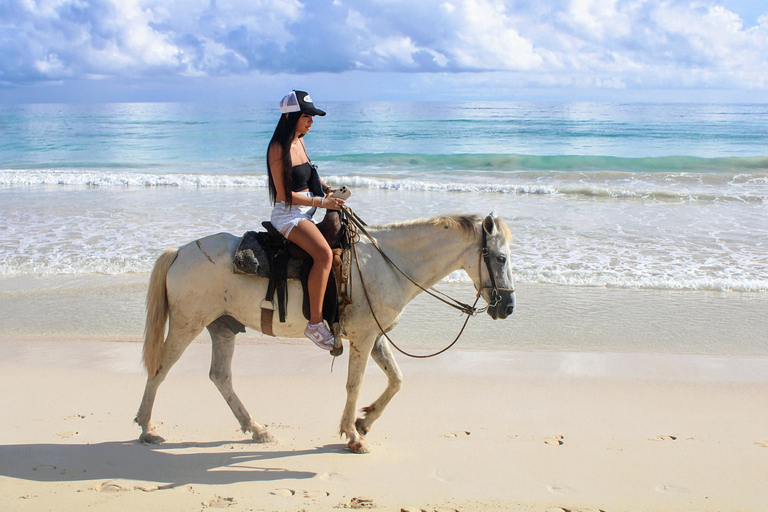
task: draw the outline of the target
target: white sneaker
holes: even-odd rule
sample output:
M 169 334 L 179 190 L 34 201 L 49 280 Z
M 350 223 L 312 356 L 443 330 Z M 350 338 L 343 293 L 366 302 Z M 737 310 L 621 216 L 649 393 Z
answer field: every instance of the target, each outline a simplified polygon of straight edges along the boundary
M 332 350 L 334 347 L 334 338 L 331 332 L 330 332 L 323 321 L 317 324 L 312 324 L 308 323 L 304 332 L 306 337 L 311 340 L 319 347 L 325 350 Z

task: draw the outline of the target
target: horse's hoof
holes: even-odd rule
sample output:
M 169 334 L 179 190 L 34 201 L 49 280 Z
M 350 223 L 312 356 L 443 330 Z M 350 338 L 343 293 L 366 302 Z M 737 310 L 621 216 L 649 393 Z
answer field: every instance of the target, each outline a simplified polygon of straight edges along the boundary
M 367 435 L 370 430 L 370 427 L 368 427 L 364 426 L 364 421 L 362 418 L 358 418 L 355 423 L 355 426 L 358 433 L 363 436 Z
M 263 444 L 272 444 L 277 443 L 277 439 L 269 432 L 265 430 L 261 432 L 254 432 L 252 436 L 252 440 L 256 443 Z
M 149 445 L 156 445 L 165 442 L 165 439 L 162 437 L 149 432 L 141 434 L 139 440 L 142 444 Z
M 354 442 L 350 442 L 348 445 L 348 448 L 351 452 L 361 454 L 365 454 L 369 453 L 369 449 L 366 443 L 362 440 Z

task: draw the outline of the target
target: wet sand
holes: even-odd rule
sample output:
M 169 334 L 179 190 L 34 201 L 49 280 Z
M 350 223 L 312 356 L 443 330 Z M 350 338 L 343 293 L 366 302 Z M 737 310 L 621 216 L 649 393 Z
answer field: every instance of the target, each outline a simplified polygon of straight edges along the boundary
M 471 319 L 458 347 L 470 349 L 483 348 L 525 351 L 648 353 L 735 356 L 768 356 L 768 314 L 768 294 L 757 293 L 614 289 L 518 283 L 516 312 L 506 321 L 494 321 L 483 314 Z M 0 339 L 86 339 L 96 341 L 141 341 L 144 324 L 144 301 L 148 279 L 147 273 L 122 275 L 60 276 L 41 277 L 27 276 L 0 278 Z M 423 293 L 407 306 L 391 337 L 404 347 L 424 351 L 441 347 L 454 338 L 463 321 L 463 316 Z M 474 290 L 468 283 L 440 283 L 436 288 L 470 304 L 474 299 Z M 261 335 L 251 330 L 238 336 L 238 343 L 262 343 Z M 198 342 L 210 342 L 206 331 L 198 337 Z

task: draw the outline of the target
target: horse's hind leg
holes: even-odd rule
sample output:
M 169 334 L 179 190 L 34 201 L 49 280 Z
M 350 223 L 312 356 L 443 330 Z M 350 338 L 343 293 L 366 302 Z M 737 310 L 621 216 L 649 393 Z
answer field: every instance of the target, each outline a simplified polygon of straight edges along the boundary
M 219 390 L 234 414 L 240 423 L 243 432 L 251 432 L 253 440 L 258 443 L 268 443 L 276 441 L 267 429 L 253 420 L 233 389 L 231 365 L 235 346 L 235 333 L 228 327 L 219 322 L 214 322 L 207 327 L 212 338 L 212 361 L 209 376 Z
M 158 388 L 166 377 L 172 366 L 176 363 L 193 339 L 202 331 L 202 327 L 197 328 L 181 327 L 172 320 L 168 335 L 164 343 L 164 350 L 159 371 L 153 376 L 148 376 L 142 401 L 135 420 L 143 430 L 139 440 L 144 444 L 160 444 L 166 440 L 156 434 L 150 420 L 153 406 Z
M 393 356 L 389 343 L 381 335 L 375 342 L 371 355 L 380 368 L 384 371 L 388 378 L 388 384 L 385 390 L 376 401 L 369 406 L 363 408 L 365 416 L 356 420 L 355 425 L 358 432 L 362 435 L 366 435 L 369 431 L 372 425 L 381 415 L 388 404 L 394 396 L 401 388 L 403 379 L 402 373 Z

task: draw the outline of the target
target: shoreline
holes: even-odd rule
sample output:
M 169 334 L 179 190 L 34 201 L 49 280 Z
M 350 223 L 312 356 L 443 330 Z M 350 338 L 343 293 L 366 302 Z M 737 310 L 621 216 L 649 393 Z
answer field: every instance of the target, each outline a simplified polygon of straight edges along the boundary
M 370 502 L 379 510 L 544 511 L 578 510 L 678 512 L 682 510 L 759 512 L 768 498 L 768 410 L 764 407 L 768 392 L 768 359 L 665 355 L 518 353 L 458 350 L 434 361 L 399 360 L 405 377 L 403 387 L 367 437 L 373 451 L 367 455 L 350 454 L 336 432 L 345 396 L 346 356 L 340 357 L 332 374 L 329 355 L 315 347 L 290 344 L 237 346 L 233 367 L 235 389 L 256 420 L 265 424 L 280 441 L 274 445 L 256 445 L 244 434 L 209 378 L 210 346 L 192 344 L 160 388 L 153 416 L 167 442 L 157 447 L 142 446 L 137 440 L 140 429 L 132 423 L 145 383 L 138 343 L 0 340 L 0 404 L 8 413 L 0 432 L 0 509 L 11 511 L 90 509 L 116 511 L 163 507 L 171 511 L 217 509 L 329 512 Z M 382 371 L 370 365 L 358 406 L 370 404 L 387 383 Z M 621 376 L 606 370 L 620 360 L 636 370 Z M 759 366 L 752 372 L 738 372 L 750 360 Z M 730 369 L 716 378 L 702 370 L 721 372 L 720 364 Z

